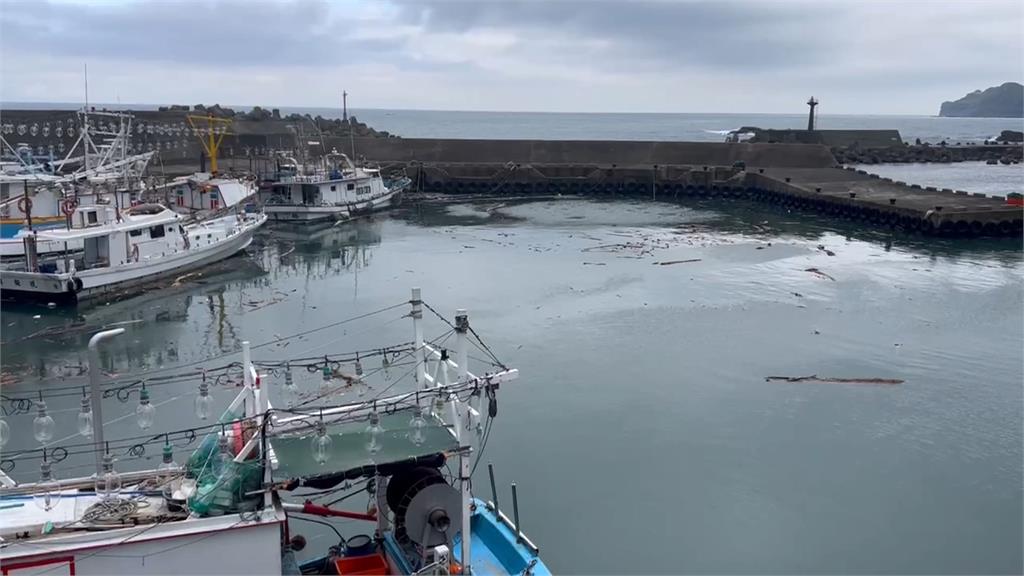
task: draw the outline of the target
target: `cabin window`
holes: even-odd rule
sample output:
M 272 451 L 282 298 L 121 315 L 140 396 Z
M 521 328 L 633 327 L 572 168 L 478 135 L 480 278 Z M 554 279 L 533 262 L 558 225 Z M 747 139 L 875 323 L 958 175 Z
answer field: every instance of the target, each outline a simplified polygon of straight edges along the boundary
M 357 194 L 366 194 L 370 193 L 370 186 L 362 186 L 356 189 Z
M 160 238 L 165 236 L 165 234 L 163 226 L 154 226 L 149 229 L 151 238 Z
M 336 191 L 336 185 L 332 185 L 331 184 L 330 189 L 332 192 Z
M 136 237 L 141 235 L 143 230 L 139 229 L 129 230 L 129 235 L 133 237 Z
M 86 213 L 87 223 L 90 224 L 94 224 L 98 223 L 98 215 L 96 211 L 90 211 Z
M 0 185 L 0 201 L 5 201 L 9 199 L 10 195 L 10 186 L 7 182 Z
M 174 232 L 174 228 L 172 226 L 168 226 L 166 230 L 167 232 L 172 233 Z
M 347 190 L 353 190 L 355 187 L 354 183 L 351 183 L 347 184 Z

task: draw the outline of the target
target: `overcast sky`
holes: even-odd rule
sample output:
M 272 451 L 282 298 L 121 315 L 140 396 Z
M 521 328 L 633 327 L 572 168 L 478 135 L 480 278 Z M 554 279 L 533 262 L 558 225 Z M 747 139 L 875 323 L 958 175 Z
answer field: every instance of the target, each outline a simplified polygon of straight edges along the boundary
M 80 101 L 83 97 L 83 64 L 88 63 L 91 102 L 338 106 L 343 88 L 350 93 L 350 106 L 368 108 L 614 112 L 804 112 L 808 96 L 818 97 L 822 114 L 936 114 L 941 101 L 959 98 L 971 90 L 1022 79 L 1024 2 L 975 0 L 945 1 L 659 1 L 510 0 L 166 1 L 0 0 L 0 101 Z

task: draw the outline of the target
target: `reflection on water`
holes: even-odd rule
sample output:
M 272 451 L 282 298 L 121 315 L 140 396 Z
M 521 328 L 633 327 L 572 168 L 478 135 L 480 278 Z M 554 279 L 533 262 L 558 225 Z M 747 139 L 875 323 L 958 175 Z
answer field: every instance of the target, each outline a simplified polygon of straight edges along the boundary
M 687 200 L 685 204 L 567 199 L 557 201 L 442 205 L 408 203 L 401 211 L 311 233 L 267 228 L 244 256 L 227 261 L 222 275 L 207 274 L 197 283 L 69 315 L 36 310 L 3 313 L 4 393 L 30 393 L 58 381 L 80 382 L 88 335 L 98 327 L 126 321 L 127 333 L 105 348 L 104 369 L 119 374 L 194 362 L 237 349 L 241 340 L 269 343 L 256 359 L 281 359 L 395 344 L 411 337 L 404 309 L 376 322 L 342 326 L 277 345 L 278 338 L 407 300 L 410 286 L 422 286 L 425 300 L 444 313 L 468 307 L 471 321 L 505 363 L 522 369 L 521 379 L 503 389 L 502 406 L 484 459 L 495 461 L 501 478 L 518 481 L 522 520 L 554 571 L 591 573 L 770 572 L 1013 572 L 1021 566 L 1022 449 L 1020 445 L 1024 278 L 1019 242 L 1008 240 L 955 241 L 888 234 L 750 203 Z M 154 388 L 159 426 L 194 425 L 189 409 L 194 386 Z M 906 383 L 889 387 L 766 383 L 766 375 L 896 378 Z M 70 431 L 77 399 L 52 406 Z M 112 424 L 111 436 L 138 434 L 128 421 Z M 7 449 L 30 447 L 34 441 L 21 435 Z M 111 406 L 111 415 L 130 414 L 131 403 Z M 21 481 L 39 473 L 18 468 L 13 475 Z M 217 390 L 216 402 L 227 403 L 231 390 Z M 579 534 L 597 542 L 618 542 L 612 547 L 589 545 Z

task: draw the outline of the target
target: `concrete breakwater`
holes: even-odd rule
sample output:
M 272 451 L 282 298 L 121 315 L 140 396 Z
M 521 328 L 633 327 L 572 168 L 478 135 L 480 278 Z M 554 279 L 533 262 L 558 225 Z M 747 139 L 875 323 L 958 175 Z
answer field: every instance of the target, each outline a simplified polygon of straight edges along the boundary
M 1006 143 L 977 144 L 963 145 L 955 143 L 944 145 L 913 145 L 877 148 L 840 147 L 831 149 L 837 161 L 843 164 L 913 163 L 948 163 L 970 161 L 998 162 L 1003 164 L 1020 163 L 1024 157 L 1024 145 Z
M 359 155 L 381 163 L 387 171 L 401 170 L 413 180 L 413 188 L 418 191 L 463 194 L 539 194 L 626 195 L 659 199 L 691 196 L 745 199 L 862 222 L 867 226 L 954 237 L 999 236 L 1019 235 L 1024 229 L 1024 207 L 1008 204 L 1007 198 L 909 184 L 838 166 L 827 146 L 800 144 L 746 144 L 596 141 L 454 140 L 412 139 L 366 139 L 355 141 Z

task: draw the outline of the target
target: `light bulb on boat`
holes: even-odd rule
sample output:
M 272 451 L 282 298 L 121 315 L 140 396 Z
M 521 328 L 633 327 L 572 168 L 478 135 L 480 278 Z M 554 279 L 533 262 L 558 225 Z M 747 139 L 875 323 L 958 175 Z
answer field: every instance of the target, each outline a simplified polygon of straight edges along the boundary
M 331 382 L 333 376 L 333 372 L 331 368 L 327 362 L 325 357 L 325 363 L 321 373 L 323 377 L 320 386 L 320 394 L 322 395 L 326 394 L 329 390 Z
M 37 406 L 37 414 L 33 421 L 34 438 L 41 443 L 45 443 L 53 438 L 55 423 L 52 417 L 48 415 L 46 403 L 42 400 L 40 394 L 40 400 L 36 402 Z
M 165 444 L 162 455 L 162 463 L 158 466 L 157 471 L 162 493 L 165 498 L 171 499 L 174 491 L 173 482 L 177 477 L 181 475 L 182 469 L 180 465 L 174 461 L 173 454 L 173 449 L 168 440 L 165 436 Z
M 414 409 L 412 418 L 409 423 L 410 432 L 409 437 L 415 446 L 420 446 L 425 443 L 426 439 L 425 430 L 427 423 L 423 416 L 423 410 L 421 406 L 417 404 Z
M 50 463 L 46 460 L 44 451 L 44 459 L 40 466 L 40 479 L 36 486 L 33 495 L 33 500 L 36 506 L 45 511 L 51 510 L 58 504 L 60 497 L 60 487 L 55 477 L 53 476 Z
M 229 438 L 223 431 L 218 440 L 218 451 L 214 458 L 213 467 L 214 476 L 220 477 L 229 471 L 234 458 L 230 445 Z
M 88 438 L 93 436 L 93 416 L 90 398 L 83 392 L 83 396 L 81 399 L 80 409 L 77 420 L 77 426 L 79 434 Z
M 140 399 L 139 404 L 136 409 L 136 417 L 138 426 L 145 431 L 153 425 L 155 417 L 155 407 L 151 404 L 149 392 L 144 383 L 140 392 Z
M 202 420 L 206 420 L 210 417 L 213 399 L 209 392 L 209 386 L 205 379 L 199 384 L 199 393 L 195 400 L 195 413 L 198 418 Z
M 105 500 L 107 499 L 116 498 L 121 488 L 121 479 L 120 474 L 115 471 L 113 464 L 113 457 L 109 452 L 109 446 L 107 451 L 102 460 L 102 472 L 98 475 L 94 475 L 94 487 L 96 495 Z
M 0 448 L 4 447 L 7 443 L 9 439 L 10 435 L 10 430 L 9 426 L 5 420 L 0 419 Z
M 366 429 L 366 433 L 369 435 L 370 439 L 366 446 L 367 451 L 372 455 L 378 453 L 382 447 L 380 440 L 380 436 L 386 431 L 380 424 L 380 417 L 375 408 L 369 416 L 369 424 Z
M 289 398 L 289 403 L 298 395 L 298 388 L 294 382 L 293 376 L 289 365 L 286 364 L 284 376 L 285 378 L 284 389 Z
M 434 416 L 439 420 L 443 422 L 444 421 L 445 399 L 442 393 L 439 392 L 434 400 L 433 409 Z
M 361 396 L 367 394 L 367 386 L 366 382 L 362 381 L 362 364 L 359 360 L 359 357 L 355 357 L 355 383 L 353 384 L 355 387 L 355 396 Z
M 327 433 L 325 424 L 322 419 L 316 424 L 316 433 L 312 440 L 312 452 L 314 460 L 321 465 L 325 464 L 329 460 L 333 441 Z
M 389 370 L 390 366 L 390 362 L 387 355 L 386 350 L 382 355 L 382 365 L 383 377 L 385 381 L 390 381 L 390 372 Z

